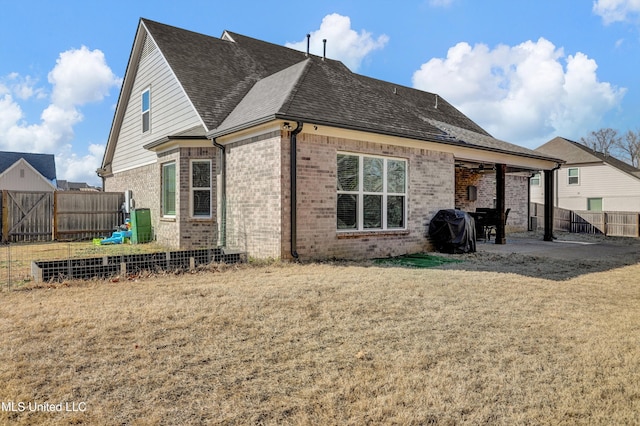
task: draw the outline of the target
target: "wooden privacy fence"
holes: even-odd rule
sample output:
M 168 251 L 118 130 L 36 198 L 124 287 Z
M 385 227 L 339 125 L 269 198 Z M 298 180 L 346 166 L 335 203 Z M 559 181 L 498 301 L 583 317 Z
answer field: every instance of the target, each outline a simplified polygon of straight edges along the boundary
M 19 242 L 86 239 L 110 234 L 121 221 L 121 206 L 124 201 L 124 194 L 120 193 L 90 192 L 24 192 L 3 190 L 0 199 L 0 222 L 2 226 L 0 235 L 3 242 Z
M 2 220 L 2 242 L 37 241 L 49 241 L 52 237 L 52 225 L 54 192 L 21 192 L 2 190 L 2 208 L 0 213 Z
M 602 212 L 584 211 L 575 211 L 554 207 L 554 230 L 577 233 L 600 234 L 608 236 L 635 237 L 640 237 L 640 212 L 616 212 L 606 211 Z M 537 203 L 531 203 L 530 214 L 530 219 L 531 229 L 542 229 L 544 226 L 544 205 Z

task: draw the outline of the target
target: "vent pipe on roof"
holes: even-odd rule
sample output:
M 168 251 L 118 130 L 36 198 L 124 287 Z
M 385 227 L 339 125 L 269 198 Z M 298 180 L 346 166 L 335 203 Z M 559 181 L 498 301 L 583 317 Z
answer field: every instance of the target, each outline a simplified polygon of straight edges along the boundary
M 323 39 L 323 62 L 326 58 L 326 47 L 327 39 Z
M 309 34 L 307 34 L 307 45 L 306 56 L 309 56 L 310 48 L 310 41 L 311 35 Z
M 439 108 L 438 107 L 438 96 L 436 93 L 435 98 L 435 109 Z

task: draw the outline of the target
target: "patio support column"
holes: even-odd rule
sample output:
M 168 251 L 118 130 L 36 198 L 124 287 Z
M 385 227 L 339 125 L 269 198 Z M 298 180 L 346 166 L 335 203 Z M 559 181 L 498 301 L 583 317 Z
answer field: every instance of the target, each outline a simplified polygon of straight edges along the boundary
M 544 241 L 553 241 L 554 206 L 554 170 L 544 170 L 544 237 Z
M 505 219 L 505 209 L 506 203 L 505 199 L 506 189 L 506 164 L 496 164 L 496 207 L 498 215 L 498 222 L 496 228 L 496 233 L 495 244 L 506 244 Z

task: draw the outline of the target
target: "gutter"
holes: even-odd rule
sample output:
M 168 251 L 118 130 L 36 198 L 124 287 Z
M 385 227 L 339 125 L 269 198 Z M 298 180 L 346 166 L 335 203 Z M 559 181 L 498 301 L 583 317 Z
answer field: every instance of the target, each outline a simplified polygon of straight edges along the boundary
M 320 126 L 325 126 L 348 130 L 358 131 L 372 133 L 380 135 L 396 137 L 418 141 L 438 143 L 450 146 L 474 149 L 476 150 L 501 154 L 512 155 L 538 160 L 554 162 L 564 162 L 563 160 L 541 154 L 512 151 L 465 142 L 459 138 L 435 133 L 433 134 L 414 135 L 403 132 L 386 129 L 377 129 L 373 130 L 365 126 L 360 126 L 353 124 L 343 124 L 316 118 L 312 119 L 289 114 L 276 113 L 272 115 L 267 116 L 230 128 L 208 133 L 207 137 L 219 137 L 243 130 L 252 126 L 275 120 L 294 121 L 300 123 L 306 120 Z
M 221 203 L 220 244 L 222 247 L 226 247 L 227 227 L 226 220 L 227 216 L 226 195 L 226 178 L 227 174 L 226 167 L 226 148 L 222 145 L 217 142 L 215 137 L 211 139 L 214 146 L 220 149 L 221 153 L 221 162 L 220 166 L 221 170 Z
M 291 255 L 296 261 L 299 260 L 299 256 L 297 252 L 297 136 L 302 130 L 303 126 L 303 122 L 297 120 L 297 127 L 291 132 L 290 139 L 290 203 L 291 201 L 290 210 L 291 240 L 291 246 L 290 251 Z

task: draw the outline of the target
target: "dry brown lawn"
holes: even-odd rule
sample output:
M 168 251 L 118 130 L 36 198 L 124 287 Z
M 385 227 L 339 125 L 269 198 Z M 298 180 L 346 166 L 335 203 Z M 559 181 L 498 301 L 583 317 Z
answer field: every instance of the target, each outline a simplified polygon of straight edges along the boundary
M 126 254 L 148 253 L 167 250 L 157 243 L 138 244 L 96 245 L 89 241 L 56 242 L 24 243 L 13 243 L 9 245 L 0 244 L 0 285 L 5 289 L 24 285 L 32 280 L 31 271 L 31 261 L 55 260 L 75 258 L 96 257 Z
M 221 268 L 193 274 L 157 276 L 135 281 L 68 283 L 0 293 L 0 398 L 6 411 L 0 412 L 0 424 L 167 424 L 399 424 L 640 424 L 640 264 L 585 274 L 562 282 L 512 273 L 459 270 L 417 269 L 338 263 L 332 264 L 278 264 Z M 43 412 L 45 404 L 65 403 L 81 411 Z M 30 411 L 29 404 L 39 404 L 40 411 Z

